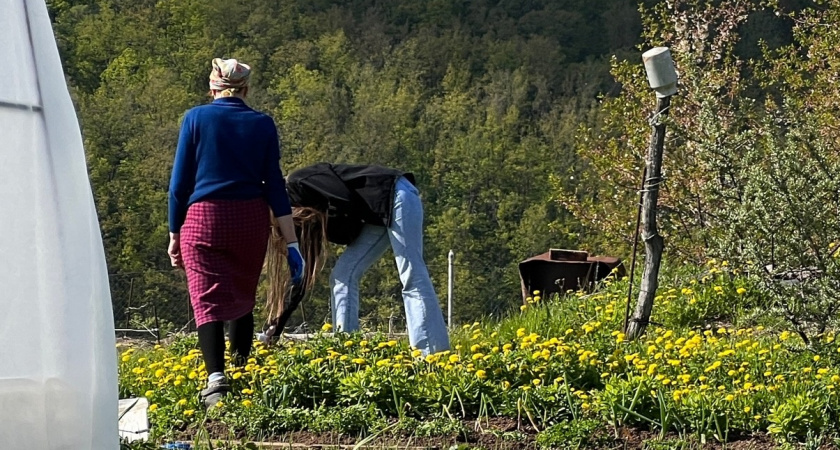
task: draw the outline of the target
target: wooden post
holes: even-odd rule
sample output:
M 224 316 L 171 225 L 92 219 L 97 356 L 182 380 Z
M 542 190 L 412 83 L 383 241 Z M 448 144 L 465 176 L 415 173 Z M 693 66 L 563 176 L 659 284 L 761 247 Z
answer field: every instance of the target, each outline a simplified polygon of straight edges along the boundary
M 660 119 L 667 115 L 671 97 L 667 96 L 663 98 L 658 98 L 656 112 L 651 122 L 653 131 L 646 158 L 646 179 L 644 183 L 642 207 L 642 239 L 645 243 L 646 255 L 643 275 L 636 307 L 633 317 L 629 321 L 626 334 L 629 339 L 635 339 L 643 334 L 649 321 L 658 284 L 658 276 L 664 245 L 663 239 L 658 232 L 656 217 L 659 188 L 662 181 L 662 164 L 665 134 L 665 125 Z
M 447 302 L 448 308 L 448 315 L 447 326 L 451 331 L 452 327 L 452 316 L 453 312 L 454 292 L 454 265 L 455 255 L 453 250 L 450 250 L 448 257 L 448 298 Z
M 633 286 L 635 278 L 635 274 L 637 251 L 641 219 L 642 209 L 642 203 L 644 199 L 644 193 L 647 182 L 647 168 L 646 166 L 642 174 L 641 186 L 639 192 L 639 198 L 637 206 L 637 213 L 636 222 L 634 230 L 634 235 L 631 262 L 631 266 L 629 274 L 628 291 L 623 326 L 622 330 L 626 334 L 628 330 L 628 322 L 630 315 L 630 306 L 632 298 Z

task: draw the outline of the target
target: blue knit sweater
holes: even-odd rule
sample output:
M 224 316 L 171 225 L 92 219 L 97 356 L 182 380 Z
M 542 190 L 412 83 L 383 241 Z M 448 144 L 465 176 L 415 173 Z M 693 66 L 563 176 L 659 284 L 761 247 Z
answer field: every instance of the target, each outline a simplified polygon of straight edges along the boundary
M 189 205 L 202 200 L 219 199 L 245 200 L 264 197 L 277 217 L 290 214 L 291 210 L 279 161 L 280 157 L 279 141 L 275 124 L 269 116 L 251 109 L 240 98 L 226 97 L 214 100 L 211 104 L 199 106 L 188 110 L 182 122 L 170 183 L 169 196 L 169 226 L 171 232 L 178 232 L 184 222 Z

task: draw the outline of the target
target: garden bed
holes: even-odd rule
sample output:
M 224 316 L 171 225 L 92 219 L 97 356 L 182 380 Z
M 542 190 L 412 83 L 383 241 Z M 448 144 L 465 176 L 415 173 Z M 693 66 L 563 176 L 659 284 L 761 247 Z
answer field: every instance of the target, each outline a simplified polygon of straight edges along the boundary
M 122 350 L 120 362 L 120 396 L 148 396 L 155 441 L 197 436 L 238 441 L 292 441 L 305 444 L 350 445 L 366 440 L 374 446 L 415 445 L 436 447 L 533 448 L 692 448 L 705 440 L 706 449 L 728 443 L 727 448 L 772 448 L 782 443 L 828 444 L 840 432 L 837 389 L 840 385 L 840 353 L 833 332 L 822 333 L 808 347 L 767 314 L 750 278 L 711 264 L 698 273 L 684 274 L 660 286 L 651 327 L 642 339 L 631 342 L 620 332 L 626 281 L 607 280 L 595 293 L 578 293 L 546 302 L 536 293 L 519 313 L 501 321 L 464 325 L 453 337 L 453 351 L 425 356 L 401 342 L 380 334 L 328 334 L 330 327 L 306 341 L 286 341 L 270 348 L 258 344 L 246 367 L 229 367 L 228 375 L 234 391 L 220 406 L 204 412 L 196 396 L 207 378 L 194 337 L 182 338 L 167 346 Z M 483 423 L 485 432 L 476 431 L 475 422 Z

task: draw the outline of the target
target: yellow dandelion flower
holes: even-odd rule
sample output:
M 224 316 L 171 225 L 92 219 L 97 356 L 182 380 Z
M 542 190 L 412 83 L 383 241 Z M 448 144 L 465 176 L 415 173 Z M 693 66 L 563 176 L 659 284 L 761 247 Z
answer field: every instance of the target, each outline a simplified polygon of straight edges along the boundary
M 791 335 L 791 333 L 787 331 L 783 331 L 779 337 L 780 340 L 783 341 L 788 340 Z
M 156 404 L 152 404 L 148 407 L 148 411 L 151 412 L 153 412 L 158 409 L 158 405 Z

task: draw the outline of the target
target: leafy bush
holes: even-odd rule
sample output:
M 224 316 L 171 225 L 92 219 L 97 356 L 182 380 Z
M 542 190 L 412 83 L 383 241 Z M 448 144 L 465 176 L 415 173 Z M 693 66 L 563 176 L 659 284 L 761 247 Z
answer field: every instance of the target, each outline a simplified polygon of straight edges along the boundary
M 584 448 L 593 443 L 593 434 L 602 426 L 599 421 L 591 419 L 582 419 L 559 423 L 547 428 L 539 433 L 536 439 L 539 446 L 544 449 L 553 449 Z
M 809 433 L 818 434 L 823 431 L 825 426 L 828 406 L 824 397 L 817 396 L 815 392 L 796 395 L 786 399 L 772 409 L 768 417 L 769 422 L 768 431 L 784 442 L 795 442 L 806 437 Z
M 467 430 L 461 421 L 453 419 L 440 417 L 427 421 L 419 422 L 416 429 L 416 436 L 421 437 L 430 437 L 445 436 L 462 435 L 466 434 Z

